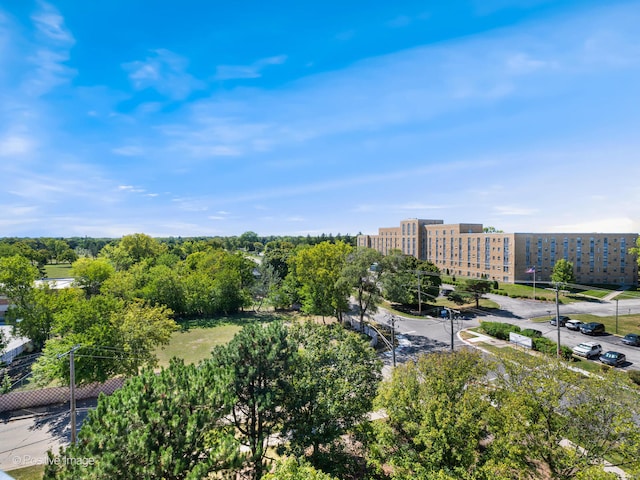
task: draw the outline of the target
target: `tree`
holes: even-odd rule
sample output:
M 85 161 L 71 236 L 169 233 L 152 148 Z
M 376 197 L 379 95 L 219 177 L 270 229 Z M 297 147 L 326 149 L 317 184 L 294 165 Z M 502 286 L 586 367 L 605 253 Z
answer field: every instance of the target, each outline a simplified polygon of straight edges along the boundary
M 342 242 L 333 244 L 326 241 L 311 247 L 302 248 L 297 253 L 293 261 L 295 265 L 295 275 L 301 286 L 301 294 L 303 301 L 302 309 L 305 313 L 325 316 L 332 315 L 341 321 L 343 312 L 348 311 L 348 300 L 351 288 L 348 284 L 338 282 L 348 255 L 352 251 L 352 247 Z
M 72 264 L 71 274 L 74 279 L 76 284 L 86 292 L 87 296 L 90 296 L 98 294 L 103 283 L 111 277 L 116 271 L 109 261 L 103 258 L 98 259 L 80 258 Z
M 338 480 L 338 479 L 316 469 L 305 461 L 305 460 L 292 457 L 288 457 L 279 461 L 278 461 L 274 469 L 262 478 L 265 480 Z
M 551 282 L 558 284 L 561 288 L 569 284 L 575 283 L 575 276 L 572 262 L 570 262 L 564 259 L 559 259 L 555 264 L 551 276 Z
M 105 380 L 117 374 L 137 374 L 139 369 L 144 366 L 154 366 L 157 361 L 154 347 L 167 344 L 177 325 L 171 318 L 171 311 L 163 306 L 151 307 L 139 301 L 128 303 L 116 298 L 104 295 L 97 295 L 88 299 L 80 298 L 55 314 L 55 324 L 52 332 L 55 336 L 47 341 L 42 355 L 33 367 L 34 377 L 45 384 L 55 378 L 69 384 L 69 359 L 59 357 L 78 344 L 83 347 L 76 352 L 75 371 L 76 383 L 81 384 Z
M 494 407 L 489 418 L 494 439 L 490 446 L 492 456 L 503 465 L 510 465 L 514 472 L 527 472 L 534 477 L 542 471 L 548 472 L 551 478 L 565 479 L 580 478 L 597 478 L 594 468 L 606 460 L 624 468 L 630 475 L 638 475 L 640 471 L 640 430 L 637 423 L 639 413 L 640 395 L 624 373 L 613 370 L 603 375 L 583 375 L 567 368 L 558 360 L 519 356 L 518 358 L 507 358 L 501 363 L 491 396 Z M 584 472 L 590 469 L 593 475 L 585 477 Z
M 0 291 L 8 297 L 11 303 L 6 316 L 7 322 L 11 324 L 18 335 L 29 338 L 36 349 L 42 348 L 49 337 L 54 323 L 54 314 L 64 309 L 69 304 L 74 302 L 79 291 L 72 289 L 55 290 L 50 288 L 47 283 L 37 288 L 34 284 L 37 274 L 37 270 L 27 259 L 20 255 L 10 257 L 0 258 Z
M 152 304 L 158 306 L 163 305 L 171 309 L 177 317 L 182 317 L 185 312 L 185 292 L 182 275 L 174 268 L 164 265 L 157 265 L 150 268 L 146 276 L 147 280 L 141 292 L 142 296 Z
M 113 244 L 107 245 L 101 250 L 100 255 L 110 260 L 118 270 L 126 269 L 146 259 L 153 260 L 161 254 L 167 252 L 167 246 L 160 243 L 148 235 L 141 233 L 130 234 L 123 236 L 117 244 Z
M 225 346 L 220 346 L 214 349 L 210 362 L 214 367 L 230 371 L 230 376 L 224 387 L 231 395 L 231 419 L 239 435 L 240 442 L 249 450 L 249 461 L 254 480 L 261 478 L 264 471 L 267 439 L 275 432 L 286 416 L 282 407 L 289 392 L 291 366 L 293 347 L 289 341 L 286 329 L 279 321 L 265 325 L 251 324 L 246 326 Z
M 479 308 L 479 301 L 483 294 L 491 292 L 492 286 L 492 281 L 481 279 L 466 279 L 464 282 L 450 297 L 454 301 L 459 298 L 465 299 L 468 298 L 472 298 L 475 302 L 476 308 Z
M 368 248 L 359 248 L 348 255 L 339 280 L 347 285 L 354 291 L 359 310 L 360 320 L 362 325 L 364 322 L 364 316 L 369 312 L 374 314 L 377 310 L 377 304 L 381 298 L 380 278 L 382 273 L 382 254 L 376 250 Z
M 426 261 L 420 261 L 414 257 L 402 254 L 399 250 L 385 257 L 383 261 L 383 272 L 381 279 L 384 296 L 389 301 L 405 305 L 414 305 L 430 297 L 434 298 L 438 295 L 441 282 L 440 271 L 433 263 Z
M 320 446 L 330 444 L 365 419 L 371 408 L 381 376 L 381 365 L 375 352 L 361 336 L 345 329 L 340 324 L 320 325 L 308 322 L 302 325 L 294 326 L 290 334 L 291 340 L 297 347 L 297 354 L 293 363 L 291 393 L 287 396 L 284 408 L 288 413 L 283 429 L 290 441 L 289 450 L 297 456 L 303 455 L 311 446 L 311 461 L 316 466 L 320 466 Z
M 227 383 L 227 373 L 208 364 L 199 369 L 174 359 L 168 368 L 157 374 L 150 370 L 128 380 L 123 387 L 109 396 L 101 395 L 95 410 L 91 410 L 80 431 L 77 444 L 61 450 L 59 457 L 52 457 L 45 470 L 44 479 L 102 479 L 127 478 L 199 479 L 211 472 L 228 470 L 238 464 L 238 446 L 224 418 L 228 410 L 227 393 L 224 388 Z M 91 465 L 84 463 L 90 459 Z
M 375 405 L 379 408 L 384 408 L 388 416 L 387 421 L 377 424 L 377 443 L 372 450 L 372 460 L 389 465 L 394 469 L 393 479 L 425 478 L 470 478 L 470 474 L 481 468 L 486 459 L 481 456 L 481 442 L 486 438 L 486 423 L 484 419 L 491 406 L 481 383 L 488 370 L 488 364 L 484 362 L 478 353 L 467 351 L 421 355 L 417 361 L 398 366 L 393 372 L 391 380 L 383 383 Z

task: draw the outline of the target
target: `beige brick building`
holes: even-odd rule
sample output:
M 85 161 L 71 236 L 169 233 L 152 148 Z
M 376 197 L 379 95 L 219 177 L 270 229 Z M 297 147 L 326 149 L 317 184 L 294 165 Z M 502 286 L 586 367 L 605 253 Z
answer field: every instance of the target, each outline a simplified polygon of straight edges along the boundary
M 422 260 L 432 261 L 443 273 L 461 277 L 484 278 L 509 283 L 533 281 L 533 274 L 526 272 L 535 267 L 536 282 L 548 282 L 556 261 L 564 258 L 573 264 L 577 284 L 638 285 L 638 266 L 636 256 L 629 253 L 629 249 L 636 246 L 638 234 L 626 233 L 483 233 L 483 224 L 446 224 L 441 220 L 408 219 L 400 222 L 400 227 L 380 228 L 377 235 L 358 235 L 358 246 L 373 248 L 384 254 L 396 249 Z

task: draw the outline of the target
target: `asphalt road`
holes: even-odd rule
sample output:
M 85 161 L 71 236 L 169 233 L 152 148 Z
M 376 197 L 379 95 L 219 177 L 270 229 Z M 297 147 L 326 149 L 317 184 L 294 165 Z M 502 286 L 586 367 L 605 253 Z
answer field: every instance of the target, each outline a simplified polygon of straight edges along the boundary
M 522 328 L 532 328 L 541 331 L 545 337 L 557 341 L 557 327 L 547 322 L 537 322 L 532 319 L 555 314 L 555 303 L 521 299 L 515 299 L 503 296 L 489 294 L 484 296 L 496 303 L 501 307 L 490 315 L 479 314 L 467 320 L 454 320 L 453 331 L 456 333 L 463 329 L 479 326 L 480 321 L 493 321 L 517 324 Z M 416 319 L 396 316 L 396 331 L 408 340 L 410 344 L 397 349 L 397 361 L 413 357 L 419 353 L 450 348 L 451 342 L 451 323 L 448 319 L 432 318 Z M 596 336 L 589 336 L 560 327 L 560 343 L 572 348 L 582 342 L 593 341 L 600 343 L 604 351 L 613 350 L 624 353 L 629 361 L 620 368 L 640 370 L 640 348 L 622 344 L 621 337 L 608 333 Z M 602 301 L 579 302 L 560 306 L 560 314 L 570 316 L 574 314 L 585 313 L 602 316 L 615 315 L 616 301 Z M 640 299 L 618 300 L 618 314 L 640 313 Z M 385 311 L 381 311 L 374 315 L 376 322 L 389 324 L 391 316 Z M 454 348 L 458 348 L 464 344 L 454 333 Z
M 19 468 L 40 464 L 44 464 L 47 460 L 47 450 L 57 453 L 60 447 L 68 445 L 70 441 L 70 416 L 68 404 L 42 407 L 30 411 L 14 412 L 0 416 L 0 470 L 9 471 Z M 77 429 L 79 429 L 89 410 L 97 405 L 95 400 L 77 401 Z

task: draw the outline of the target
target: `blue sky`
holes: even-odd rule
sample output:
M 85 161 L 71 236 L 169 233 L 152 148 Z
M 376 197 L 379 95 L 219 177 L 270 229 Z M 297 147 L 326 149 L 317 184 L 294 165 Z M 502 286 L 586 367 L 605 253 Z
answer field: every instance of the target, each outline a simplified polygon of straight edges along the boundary
M 640 1 L 568 1 L 516 0 L 257 2 L 110 0 L 105 2 L 8 0 L 0 4 L 0 236 L 118 236 L 138 232 L 156 236 L 237 235 L 250 230 L 262 235 L 376 233 L 379 226 L 397 226 L 403 218 L 435 218 L 450 223 L 481 223 L 509 232 L 640 232 Z

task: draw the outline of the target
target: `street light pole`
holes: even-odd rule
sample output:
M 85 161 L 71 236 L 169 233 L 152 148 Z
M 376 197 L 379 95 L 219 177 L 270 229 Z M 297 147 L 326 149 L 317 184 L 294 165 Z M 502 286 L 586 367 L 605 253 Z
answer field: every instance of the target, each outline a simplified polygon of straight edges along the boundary
M 395 316 L 392 315 L 391 318 L 392 339 L 391 343 L 392 345 L 392 357 L 394 369 L 396 366 L 396 360 L 395 339 Z
M 615 325 L 615 333 L 618 334 L 618 298 L 615 298 L 616 304 L 616 308 Z
M 451 332 L 450 346 L 452 353 L 454 350 L 454 332 L 453 317 L 453 313 L 451 309 L 448 309 L 449 313 L 450 324 Z
M 556 283 L 555 295 L 556 309 L 556 315 L 557 337 L 557 357 L 561 359 L 560 326 L 559 303 L 559 283 Z

